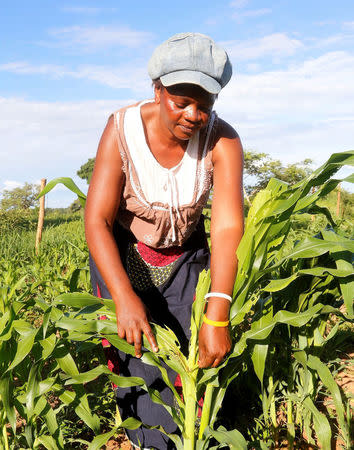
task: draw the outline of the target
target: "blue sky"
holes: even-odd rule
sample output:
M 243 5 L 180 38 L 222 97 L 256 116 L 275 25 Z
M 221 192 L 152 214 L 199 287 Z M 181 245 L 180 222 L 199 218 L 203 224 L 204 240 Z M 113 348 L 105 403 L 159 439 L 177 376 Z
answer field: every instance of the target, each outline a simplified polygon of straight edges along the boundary
M 325 161 L 331 153 L 354 148 L 354 2 L 350 0 L 281 0 L 265 1 L 251 0 L 219 1 L 203 0 L 170 2 L 120 1 L 61 1 L 39 0 L 10 2 L 6 0 L 1 5 L 0 30 L 0 190 L 17 186 L 26 181 L 35 182 L 45 177 L 49 180 L 59 176 L 71 176 L 85 191 L 88 187 L 75 175 L 78 168 L 95 154 L 100 136 L 110 113 L 125 104 L 152 96 L 152 90 L 146 67 L 151 53 L 158 44 L 177 32 L 194 31 L 210 35 L 228 51 L 234 68 L 234 75 L 230 83 L 221 93 L 215 107 L 217 112 L 238 130 L 245 148 L 263 152 L 286 163 L 312 158 L 316 167 Z M 47 206 L 68 206 L 75 197 L 63 188 L 58 188 L 48 196 Z

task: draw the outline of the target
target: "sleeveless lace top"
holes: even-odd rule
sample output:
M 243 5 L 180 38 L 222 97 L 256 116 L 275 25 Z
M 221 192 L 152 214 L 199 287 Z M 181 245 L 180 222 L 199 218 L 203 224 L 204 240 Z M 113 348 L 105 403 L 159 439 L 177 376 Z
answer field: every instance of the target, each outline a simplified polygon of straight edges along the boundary
M 117 110 L 114 114 L 114 120 L 118 146 L 122 160 L 125 177 L 125 181 L 117 217 L 118 222 L 133 233 L 137 240 L 153 248 L 165 248 L 175 246 L 182 246 L 196 227 L 203 209 L 207 201 L 212 184 L 212 172 L 211 149 L 215 132 L 217 118 L 214 111 L 211 115 L 208 126 L 194 135 L 189 141 L 184 156 L 175 167 L 168 169 L 160 165 L 151 152 L 146 142 L 140 107 L 149 100 Z

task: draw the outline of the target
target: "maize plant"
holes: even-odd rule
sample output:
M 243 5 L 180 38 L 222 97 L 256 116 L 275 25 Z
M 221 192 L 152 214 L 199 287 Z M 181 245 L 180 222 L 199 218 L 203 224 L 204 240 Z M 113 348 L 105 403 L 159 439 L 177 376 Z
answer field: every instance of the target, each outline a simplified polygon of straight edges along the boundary
M 255 197 L 247 218 L 244 235 L 238 249 L 238 272 L 234 288 L 230 318 L 233 347 L 228 357 L 219 367 L 202 370 L 198 366 L 198 331 L 202 323 L 204 307 L 204 296 L 210 288 L 210 273 L 204 271 L 200 275 L 191 317 L 191 335 L 188 354 L 184 354 L 173 331 L 158 325 L 153 325 L 159 348 L 158 354 L 152 352 L 146 339 L 142 358 L 145 363 L 158 367 L 165 382 L 175 395 L 175 405 L 165 404 L 158 391 L 146 385 L 142 378 L 117 376 L 103 364 L 81 373 L 70 352 L 70 344 L 98 346 L 103 338 L 124 352 L 135 356 L 135 348 L 117 336 L 114 306 L 113 300 L 101 299 L 85 293 L 60 294 L 51 305 L 40 302 L 44 312 L 43 326 L 37 331 L 27 329 L 23 323 L 12 325 L 12 331 L 20 335 L 11 354 L 1 361 L 6 370 L 1 372 L 0 393 L 3 406 L 0 419 L 3 431 L 7 420 L 15 434 L 14 409 L 27 414 L 28 439 L 29 447 L 42 444 L 48 448 L 63 448 L 65 443 L 56 419 L 56 412 L 43 401 L 43 391 L 55 389 L 62 403 L 74 407 L 77 415 L 94 430 L 96 437 L 88 445 L 88 449 L 99 449 L 121 428 L 134 429 L 143 424 L 131 417 L 100 435 L 100 418 L 91 411 L 83 385 L 103 375 L 119 387 L 139 386 L 147 391 L 153 401 L 163 405 L 171 415 L 181 433 L 169 436 L 178 450 L 230 447 L 235 449 L 270 448 L 269 437 L 253 442 L 236 428 L 232 430 L 217 425 L 217 418 L 228 386 L 237 379 L 246 366 L 256 374 L 262 403 L 264 425 L 272 428 L 275 437 L 279 428 L 278 413 L 280 407 L 285 407 L 288 447 L 292 448 L 297 439 L 305 433 L 308 442 L 330 449 L 332 433 L 327 416 L 317 408 L 316 400 L 320 389 L 330 392 L 334 402 L 337 422 L 346 445 L 350 445 L 349 414 L 339 388 L 326 364 L 325 351 L 338 333 L 338 324 L 328 333 L 326 326 L 329 316 L 348 322 L 353 318 L 352 294 L 354 285 L 351 258 L 354 246 L 352 241 L 336 234 L 334 230 L 324 230 L 318 235 L 290 245 L 287 238 L 293 218 L 300 213 L 324 214 L 335 227 L 327 209 L 318 207 L 316 201 L 336 187 L 340 180 L 330 178 L 341 166 L 354 164 L 354 151 L 333 154 L 326 163 L 307 178 L 293 186 L 274 179 Z M 13 400 L 11 393 L 14 367 L 21 367 L 23 374 L 28 375 L 23 394 Z M 49 182 L 42 195 L 61 182 L 78 194 L 80 201 L 84 204 L 85 197 L 69 178 L 61 178 Z M 182 398 L 167 375 L 165 364 L 180 375 L 183 393 Z M 5 319 L 1 319 L 0 345 L 6 345 L 9 327 Z M 40 369 L 49 357 L 55 362 L 45 377 Z M 199 400 L 204 396 L 200 427 L 196 427 Z M 45 416 L 46 427 L 36 428 L 36 416 Z M 24 363 L 35 345 L 37 350 L 31 353 L 31 363 Z M 343 304 L 346 308 L 343 313 L 338 307 Z M 97 320 L 104 315 L 108 320 Z M 354 181 L 352 176 L 345 181 Z

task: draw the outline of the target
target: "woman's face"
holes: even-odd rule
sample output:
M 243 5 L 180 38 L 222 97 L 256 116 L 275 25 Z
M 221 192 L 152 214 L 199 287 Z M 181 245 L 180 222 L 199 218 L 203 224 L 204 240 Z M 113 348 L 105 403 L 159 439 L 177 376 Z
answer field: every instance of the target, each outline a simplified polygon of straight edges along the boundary
M 168 87 L 159 86 L 155 88 L 155 101 L 160 104 L 160 116 L 162 121 L 173 136 L 179 140 L 188 140 L 199 130 L 205 127 L 208 123 L 209 119 L 216 97 L 216 95 L 209 93 L 196 85 L 188 84 L 181 84 Z

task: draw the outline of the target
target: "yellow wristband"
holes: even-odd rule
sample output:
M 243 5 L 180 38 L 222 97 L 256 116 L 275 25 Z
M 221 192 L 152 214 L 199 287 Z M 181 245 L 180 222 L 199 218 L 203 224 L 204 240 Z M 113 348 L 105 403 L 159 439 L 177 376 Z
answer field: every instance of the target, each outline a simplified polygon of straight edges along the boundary
M 225 321 L 217 321 L 211 320 L 206 317 L 206 315 L 204 315 L 203 320 L 203 322 L 209 325 L 211 325 L 217 327 L 224 327 L 228 326 L 230 321 L 229 320 Z

